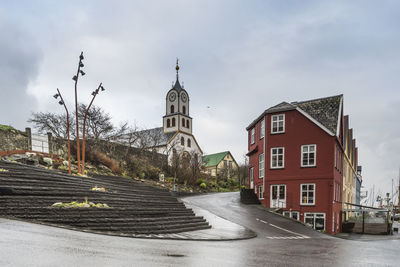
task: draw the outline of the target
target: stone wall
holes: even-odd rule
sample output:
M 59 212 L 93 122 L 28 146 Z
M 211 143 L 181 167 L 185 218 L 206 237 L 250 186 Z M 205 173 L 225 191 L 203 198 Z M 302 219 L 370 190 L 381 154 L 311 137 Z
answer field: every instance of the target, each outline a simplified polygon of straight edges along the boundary
M 86 140 L 87 152 L 91 149 L 96 150 L 120 162 L 128 160 L 127 158 L 134 155 L 142 158 L 146 158 L 151 161 L 153 165 L 161 168 L 165 167 L 167 160 L 165 155 L 136 148 L 130 147 L 114 142 Z M 24 153 L 28 151 L 32 151 L 31 136 L 31 129 L 26 127 L 25 132 L 20 131 L 8 126 L 0 127 L 0 156 L 11 154 L 16 154 L 13 152 Z M 67 141 L 59 138 L 56 138 L 48 134 L 49 148 L 49 153 L 55 155 L 67 158 Z M 71 153 L 73 158 L 75 158 L 76 144 L 75 140 L 71 140 Z
M 31 139 L 30 137 L 31 133 L 29 128 L 27 128 L 25 132 L 24 132 L 14 129 L 11 127 L 5 126 L 7 127 L 1 127 L 0 130 L 0 151 L 24 150 L 30 150 L 31 148 Z

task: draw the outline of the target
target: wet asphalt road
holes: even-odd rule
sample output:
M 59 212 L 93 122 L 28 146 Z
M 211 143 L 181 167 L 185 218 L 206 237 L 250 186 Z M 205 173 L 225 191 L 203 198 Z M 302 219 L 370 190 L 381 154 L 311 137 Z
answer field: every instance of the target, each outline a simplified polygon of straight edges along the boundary
M 0 219 L 0 266 L 400 266 L 400 240 L 370 241 L 352 241 L 335 238 L 313 231 L 299 224 L 264 211 L 256 206 L 248 206 L 239 204 L 239 193 L 221 193 L 185 198 L 189 203 L 203 208 L 224 218 L 254 230 L 259 235 L 255 238 L 237 241 L 194 241 L 138 239 L 108 236 L 92 234 L 4 219 Z

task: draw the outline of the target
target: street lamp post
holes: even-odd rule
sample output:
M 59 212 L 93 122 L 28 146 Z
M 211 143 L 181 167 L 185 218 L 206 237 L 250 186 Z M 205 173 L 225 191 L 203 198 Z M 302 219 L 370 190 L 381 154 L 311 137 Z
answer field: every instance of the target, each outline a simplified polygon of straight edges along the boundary
M 84 58 L 83 53 L 82 51 L 79 57 L 79 62 L 77 72 L 77 74 L 72 78 L 75 82 L 75 99 L 76 119 L 76 130 L 77 150 L 77 157 L 78 173 L 82 174 L 81 172 L 80 153 L 80 149 L 79 130 L 79 122 L 78 115 L 79 111 L 78 109 L 77 90 L 77 84 L 79 76 L 80 73 L 82 76 L 86 73 L 81 70 L 81 67 L 84 67 L 84 63 L 83 65 L 82 61 Z
M 92 92 L 92 96 L 93 96 L 91 101 L 85 112 L 84 116 L 82 134 L 82 174 L 85 174 L 85 143 L 86 125 L 86 121 L 88 113 L 89 110 L 95 98 L 101 89 L 101 91 L 103 91 L 105 90 L 101 82 L 98 87 L 95 91 Z
M 68 157 L 69 171 L 69 175 L 71 175 L 71 162 L 70 145 L 70 139 L 69 124 L 70 126 L 69 119 L 69 113 L 64 101 L 60 92 L 58 88 L 57 87 L 57 92 L 58 92 L 54 97 L 56 100 L 59 96 L 60 97 L 60 101 L 58 103 L 61 105 L 63 105 L 66 111 L 67 117 L 67 129 L 68 147 Z

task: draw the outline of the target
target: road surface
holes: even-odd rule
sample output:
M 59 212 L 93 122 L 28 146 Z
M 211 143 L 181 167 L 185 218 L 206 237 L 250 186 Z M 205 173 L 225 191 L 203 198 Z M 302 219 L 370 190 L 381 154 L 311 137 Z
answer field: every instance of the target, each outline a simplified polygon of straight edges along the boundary
M 199 206 L 219 216 L 251 229 L 257 233 L 257 238 L 235 241 L 205 241 L 161 240 L 126 238 L 93 234 L 5 219 L 0 218 L 0 266 L 398 266 L 400 261 L 400 240 L 362 241 L 344 240 L 319 233 L 305 227 L 300 224 L 267 212 L 253 205 L 247 206 L 239 203 L 239 193 L 220 193 L 184 198 L 191 205 Z

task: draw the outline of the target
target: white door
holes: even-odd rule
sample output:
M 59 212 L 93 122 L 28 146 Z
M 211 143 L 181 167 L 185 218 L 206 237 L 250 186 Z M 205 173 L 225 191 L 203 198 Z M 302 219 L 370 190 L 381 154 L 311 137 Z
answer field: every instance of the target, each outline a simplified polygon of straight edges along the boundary
M 273 208 L 286 208 L 286 185 L 271 185 L 270 202 L 270 207 Z
M 253 166 L 250 170 L 250 189 L 253 189 L 254 187 L 254 168 Z

